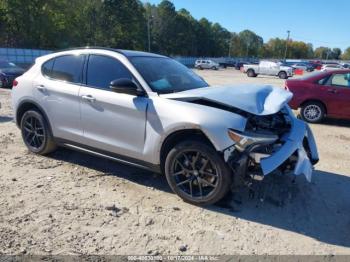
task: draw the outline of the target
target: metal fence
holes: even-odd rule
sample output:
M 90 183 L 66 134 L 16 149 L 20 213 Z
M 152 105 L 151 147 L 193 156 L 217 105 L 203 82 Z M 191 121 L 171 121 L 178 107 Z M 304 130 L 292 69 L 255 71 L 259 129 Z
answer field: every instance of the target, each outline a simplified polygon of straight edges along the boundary
M 36 58 L 53 52 L 53 51 L 49 50 L 31 49 L 9 48 L 0 48 L 0 59 L 6 60 L 13 63 L 27 67 L 29 65 L 34 63 Z M 175 56 L 174 59 L 189 67 L 193 67 L 197 59 L 209 59 L 219 63 L 243 61 L 253 62 L 257 60 L 253 58 L 243 58 L 221 57 L 185 57 Z
M 34 63 L 35 59 L 38 57 L 51 53 L 52 51 L 48 50 L 32 49 L 9 48 L 0 48 L 0 59 L 6 60 L 20 65 L 25 65 Z
M 0 59 L 6 60 L 15 63 L 24 67 L 28 67 L 29 65 L 33 64 L 36 58 L 54 52 L 50 50 L 32 49 L 8 48 L 0 48 Z M 231 63 L 244 61 L 245 62 L 258 62 L 258 58 L 234 57 L 187 57 L 175 56 L 174 59 L 189 67 L 193 67 L 197 59 L 209 59 L 214 61 L 218 63 Z M 326 62 L 330 62 L 329 60 Z M 336 61 L 339 62 L 341 61 Z

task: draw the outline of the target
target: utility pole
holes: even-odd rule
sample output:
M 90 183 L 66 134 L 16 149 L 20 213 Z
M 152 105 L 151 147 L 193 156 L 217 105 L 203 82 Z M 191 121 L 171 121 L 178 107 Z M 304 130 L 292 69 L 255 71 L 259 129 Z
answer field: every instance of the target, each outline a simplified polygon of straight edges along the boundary
M 147 26 L 148 42 L 148 52 L 152 51 L 151 50 L 151 39 L 150 24 L 151 20 L 153 17 L 152 15 L 148 15 L 147 20 Z
M 250 43 L 248 40 L 247 45 L 246 54 L 246 58 L 248 58 L 248 55 Z
M 290 30 L 287 30 L 287 37 L 286 44 L 285 48 L 284 61 L 286 61 L 287 54 L 288 44 L 290 36 Z

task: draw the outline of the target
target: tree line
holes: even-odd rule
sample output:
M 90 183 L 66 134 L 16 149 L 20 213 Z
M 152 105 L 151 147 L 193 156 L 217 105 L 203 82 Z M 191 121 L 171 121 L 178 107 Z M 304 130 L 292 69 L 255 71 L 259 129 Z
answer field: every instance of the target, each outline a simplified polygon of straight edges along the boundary
M 144 4 L 138 0 L 0 0 L 0 46 L 7 47 L 51 49 L 60 49 L 77 46 L 101 46 L 125 49 L 145 50 L 172 56 L 184 56 L 219 57 L 224 56 L 270 58 L 284 58 L 286 46 L 288 46 L 286 57 L 291 58 L 344 59 L 350 59 L 350 46 L 343 54 L 340 48 L 318 47 L 314 49 L 312 44 L 298 41 L 274 38 L 265 43 L 262 37 L 251 31 L 247 30 L 237 33 L 229 31 L 218 23 L 214 23 L 205 18 L 197 20 L 185 9 L 176 10 L 172 2 L 165 0 L 156 6 L 148 3 Z

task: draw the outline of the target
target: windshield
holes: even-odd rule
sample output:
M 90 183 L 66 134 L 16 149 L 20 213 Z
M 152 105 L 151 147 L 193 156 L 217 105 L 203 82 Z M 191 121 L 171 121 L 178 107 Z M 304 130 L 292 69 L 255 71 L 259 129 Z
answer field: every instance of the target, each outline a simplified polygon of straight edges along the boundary
M 0 68 L 13 68 L 17 66 L 13 63 L 5 61 L 0 61 Z
M 182 64 L 172 59 L 163 57 L 131 57 L 130 60 L 131 62 L 140 73 L 152 90 L 160 94 L 171 93 L 189 90 L 198 88 L 207 87 L 208 85 L 202 78 L 197 75 L 191 70 Z

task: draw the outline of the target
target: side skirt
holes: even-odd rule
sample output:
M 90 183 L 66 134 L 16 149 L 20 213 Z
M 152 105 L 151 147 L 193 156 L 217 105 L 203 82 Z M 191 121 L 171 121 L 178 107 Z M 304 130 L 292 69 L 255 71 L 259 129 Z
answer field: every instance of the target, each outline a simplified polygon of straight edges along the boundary
M 101 150 L 84 145 L 65 140 L 59 138 L 55 138 L 55 140 L 58 144 L 60 146 L 68 148 L 85 153 L 99 157 L 100 157 L 121 163 L 125 164 L 148 170 L 154 172 L 158 173 L 162 173 L 159 165 L 152 164 L 147 162 L 132 158 Z

